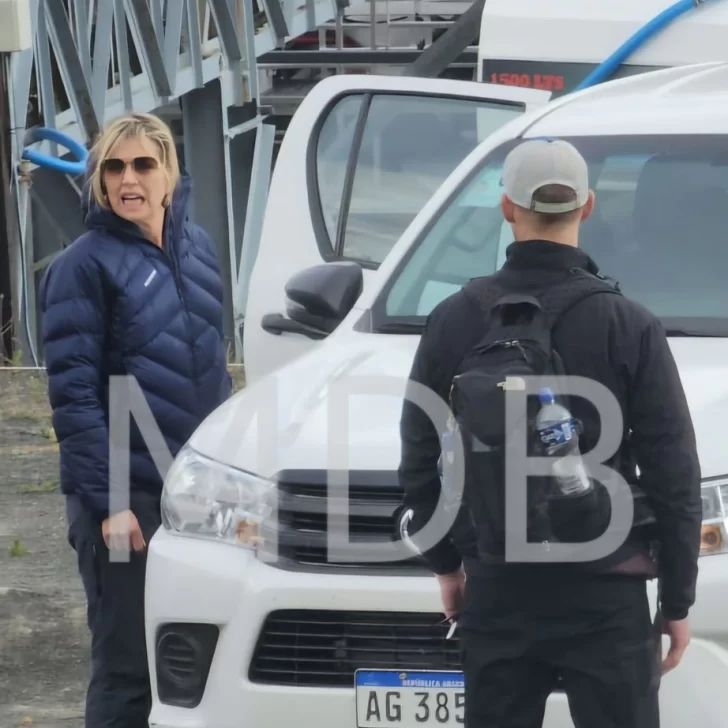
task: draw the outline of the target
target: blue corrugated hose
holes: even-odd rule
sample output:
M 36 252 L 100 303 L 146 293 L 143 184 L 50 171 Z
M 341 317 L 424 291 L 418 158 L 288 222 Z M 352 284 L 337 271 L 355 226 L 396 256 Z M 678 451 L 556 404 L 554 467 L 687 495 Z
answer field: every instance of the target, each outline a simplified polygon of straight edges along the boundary
M 38 127 L 30 130 L 28 142 L 32 143 L 45 140 L 54 142 L 66 148 L 76 157 L 76 161 L 65 160 L 43 154 L 29 147 L 24 148 L 22 158 L 32 162 L 36 165 L 74 176 L 82 175 L 85 171 L 89 151 L 81 144 L 72 138 L 55 129 L 46 127 Z
M 584 89 L 608 80 L 625 60 L 666 27 L 673 21 L 685 13 L 706 2 L 712 2 L 716 0 L 679 0 L 675 4 L 663 11 L 641 28 L 632 36 L 616 51 L 596 68 L 576 87 L 575 91 Z

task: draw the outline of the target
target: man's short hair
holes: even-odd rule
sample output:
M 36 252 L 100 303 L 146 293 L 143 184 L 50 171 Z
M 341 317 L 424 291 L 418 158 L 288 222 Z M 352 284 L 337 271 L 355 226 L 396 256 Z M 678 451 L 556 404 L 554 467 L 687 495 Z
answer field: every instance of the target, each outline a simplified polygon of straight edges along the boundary
M 547 184 L 533 191 L 532 199 L 538 207 L 554 205 L 569 205 L 577 201 L 577 194 L 573 188 L 558 184 Z M 557 213 L 534 212 L 539 225 L 546 227 L 557 226 L 568 223 L 579 217 L 581 206 L 573 210 Z

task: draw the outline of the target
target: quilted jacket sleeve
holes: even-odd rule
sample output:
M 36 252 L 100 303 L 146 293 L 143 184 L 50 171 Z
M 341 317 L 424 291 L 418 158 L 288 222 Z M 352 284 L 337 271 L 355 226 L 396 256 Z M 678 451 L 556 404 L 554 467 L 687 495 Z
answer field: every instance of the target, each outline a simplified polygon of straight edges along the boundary
M 108 484 L 109 442 L 107 420 L 101 394 L 106 384 L 101 380 L 106 320 L 104 285 L 99 269 L 86 247 L 76 243 L 55 260 L 47 272 L 41 288 L 42 332 L 53 424 L 60 448 L 61 476 L 64 492 L 74 492 L 79 495 L 85 506 L 102 519 L 107 517 L 109 509 Z
M 225 335 L 222 311 L 224 306 L 223 289 L 219 261 L 214 242 L 206 231 L 201 226 L 188 223 L 191 237 L 195 245 L 200 251 L 204 262 L 214 279 L 214 286 L 209 287 L 208 292 L 213 292 L 220 305 L 220 314 L 215 323 L 216 328 L 222 339 Z M 233 384 L 230 372 L 226 370 L 225 381 L 221 383 L 223 393 L 221 401 L 230 396 Z

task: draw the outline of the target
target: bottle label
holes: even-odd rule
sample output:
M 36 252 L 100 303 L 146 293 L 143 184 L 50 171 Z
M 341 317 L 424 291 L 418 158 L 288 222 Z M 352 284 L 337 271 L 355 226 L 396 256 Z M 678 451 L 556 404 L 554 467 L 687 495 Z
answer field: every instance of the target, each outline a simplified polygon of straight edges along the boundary
M 566 443 L 570 441 L 575 433 L 575 424 L 572 419 L 539 430 L 539 436 L 541 441 L 544 446 L 549 447 L 558 446 Z

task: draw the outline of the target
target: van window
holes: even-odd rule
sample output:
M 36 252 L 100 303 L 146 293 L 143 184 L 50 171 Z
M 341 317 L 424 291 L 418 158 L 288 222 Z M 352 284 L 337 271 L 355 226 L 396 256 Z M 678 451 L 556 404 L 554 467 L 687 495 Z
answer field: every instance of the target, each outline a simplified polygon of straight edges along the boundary
M 383 260 L 406 228 L 445 179 L 484 137 L 524 111 L 523 105 L 444 97 L 438 95 L 381 93 L 372 95 L 358 94 L 344 96 L 329 113 L 318 135 L 315 158 L 318 205 L 332 250 L 336 256 L 377 265 Z
M 728 135 L 682 135 L 678 136 L 582 137 L 569 139 L 586 157 L 597 202 L 592 217 L 582 225 L 581 246 L 594 260 L 602 272 L 618 280 L 624 293 L 647 307 L 671 326 L 702 333 L 728 334 Z M 444 206 L 432 225 L 414 246 L 375 306 L 374 317 L 376 323 L 386 320 L 413 323 L 424 318 L 444 298 L 459 290 L 471 278 L 494 273 L 504 262 L 507 248 L 513 241 L 511 227 L 504 222 L 500 208 L 502 161 L 515 143 L 511 141 L 487 157 L 476 172 Z

